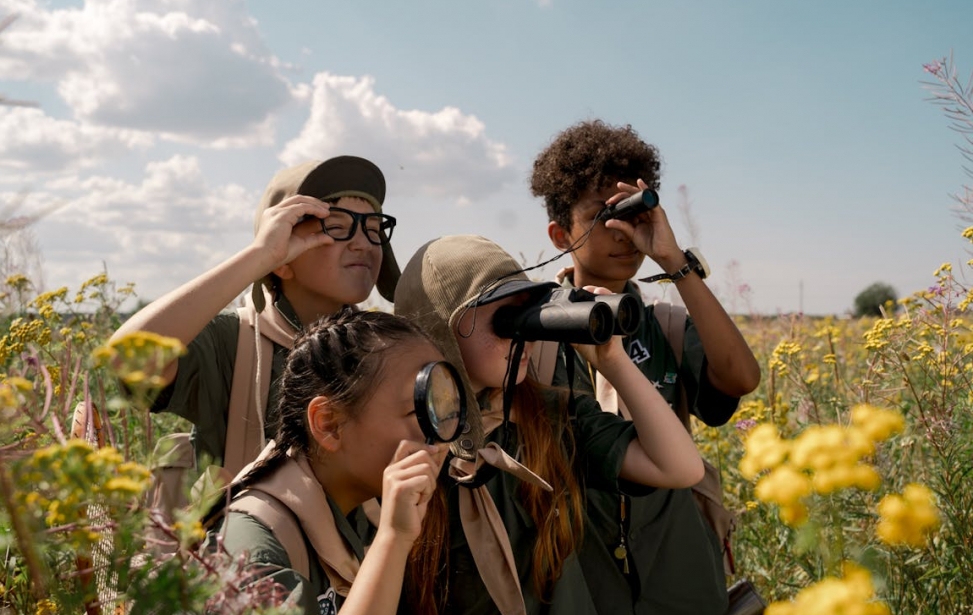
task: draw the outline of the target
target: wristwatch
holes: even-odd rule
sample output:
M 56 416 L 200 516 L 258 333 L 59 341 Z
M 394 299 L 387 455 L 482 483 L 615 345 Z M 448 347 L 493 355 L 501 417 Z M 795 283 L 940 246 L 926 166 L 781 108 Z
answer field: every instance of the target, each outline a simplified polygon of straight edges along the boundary
M 710 270 L 708 264 L 698 248 L 694 247 L 690 247 L 684 251 L 687 261 L 683 267 L 673 274 L 663 273 L 640 279 L 640 281 L 649 283 L 664 280 L 675 282 L 682 279 L 694 271 L 702 280 L 709 276 Z

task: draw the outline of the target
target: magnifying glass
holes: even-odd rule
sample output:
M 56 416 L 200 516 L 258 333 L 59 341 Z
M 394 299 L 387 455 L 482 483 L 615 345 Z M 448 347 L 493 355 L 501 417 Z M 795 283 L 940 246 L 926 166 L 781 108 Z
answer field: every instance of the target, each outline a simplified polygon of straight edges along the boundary
M 441 442 L 447 443 L 456 440 L 461 433 L 466 421 L 467 410 L 465 390 L 458 372 L 453 365 L 445 361 L 427 363 L 416 376 L 414 392 L 414 400 L 416 415 L 426 439 L 426 445 Z

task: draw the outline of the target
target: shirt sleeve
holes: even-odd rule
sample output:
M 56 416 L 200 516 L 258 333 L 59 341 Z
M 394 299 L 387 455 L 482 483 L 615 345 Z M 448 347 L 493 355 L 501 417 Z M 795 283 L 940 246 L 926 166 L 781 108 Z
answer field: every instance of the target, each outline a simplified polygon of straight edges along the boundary
M 577 467 L 586 487 L 614 492 L 625 491 L 619 477 L 623 460 L 630 443 L 638 436 L 633 424 L 613 413 L 604 412 L 594 398 L 589 395 L 580 395 L 575 398 L 575 408 L 572 422 Z
M 301 605 L 306 613 L 318 613 L 317 595 L 327 590 L 329 586 L 326 575 L 320 580 L 322 587 L 315 588 L 312 582 L 293 569 L 285 549 L 275 536 L 272 531 L 252 516 L 237 512 L 229 512 L 225 521 L 226 527 L 222 530 L 224 550 L 232 557 L 245 556 L 241 586 L 245 587 L 260 581 L 271 580 L 283 588 L 288 601 L 292 604 Z
M 152 412 L 169 411 L 188 420 L 196 426 L 196 447 L 198 452 L 208 454 L 217 460 L 222 458 L 226 435 L 226 417 L 229 400 L 239 332 L 240 321 L 235 311 L 223 311 L 212 320 L 188 346 L 187 353 L 179 359 L 176 378 L 158 397 L 152 407 Z

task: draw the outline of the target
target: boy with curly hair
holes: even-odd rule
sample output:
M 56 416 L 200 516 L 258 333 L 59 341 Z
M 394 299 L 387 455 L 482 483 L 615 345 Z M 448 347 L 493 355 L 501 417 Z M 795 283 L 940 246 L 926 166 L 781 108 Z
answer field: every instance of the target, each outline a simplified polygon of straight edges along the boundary
M 633 193 L 649 188 L 658 190 L 661 165 L 659 150 L 643 141 L 631 126 L 618 127 L 596 120 L 578 123 L 559 133 L 535 161 L 531 183 L 532 194 L 543 198 L 549 216 L 548 235 L 555 246 L 562 251 L 572 248 L 573 266 L 558 273 L 562 285 L 581 287 L 592 285 L 642 296 L 633 279 L 646 256 L 652 258 L 672 281 L 691 316 L 686 322 L 681 353 L 672 350 L 652 305 L 646 306 L 641 329 L 624 340 L 629 355 L 675 409 L 682 394 L 690 411 L 711 427 L 725 424 L 735 412 L 740 397 L 756 389 L 760 378 L 759 365 L 737 327 L 702 279 L 706 271 L 693 252 L 683 250 L 678 244 L 663 208 L 659 205 L 630 219 L 601 220 L 598 213 Z M 723 614 L 727 607 L 723 545 L 701 516 L 690 489 L 613 494 L 591 489 L 587 490 L 588 531 L 580 554 L 586 578 L 600 600 L 599 612 Z M 578 357 L 573 388 L 592 392 L 612 406 L 604 380 Z M 553 384 L 567 384 L 566 349 L 561 345 Z M 623 404 L 603 409 L 625 413 Z

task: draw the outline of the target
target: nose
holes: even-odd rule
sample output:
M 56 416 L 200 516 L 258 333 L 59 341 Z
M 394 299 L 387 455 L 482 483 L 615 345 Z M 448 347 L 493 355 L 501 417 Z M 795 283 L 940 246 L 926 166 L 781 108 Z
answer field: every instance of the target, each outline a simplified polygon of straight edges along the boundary
M 612 233 L 612 237 L 613 241 L 618 242 L 629 242 L 630 240 L 626 237 L 624 233 L 617 229 L 610 229 Z
M 363 224 L 358 224 L 353 235 L 349 240 L 350 248 L 357 250 L 365 250 L 371 248 L 372 246 L 367 237 L 365 232 L 365 228 Z

